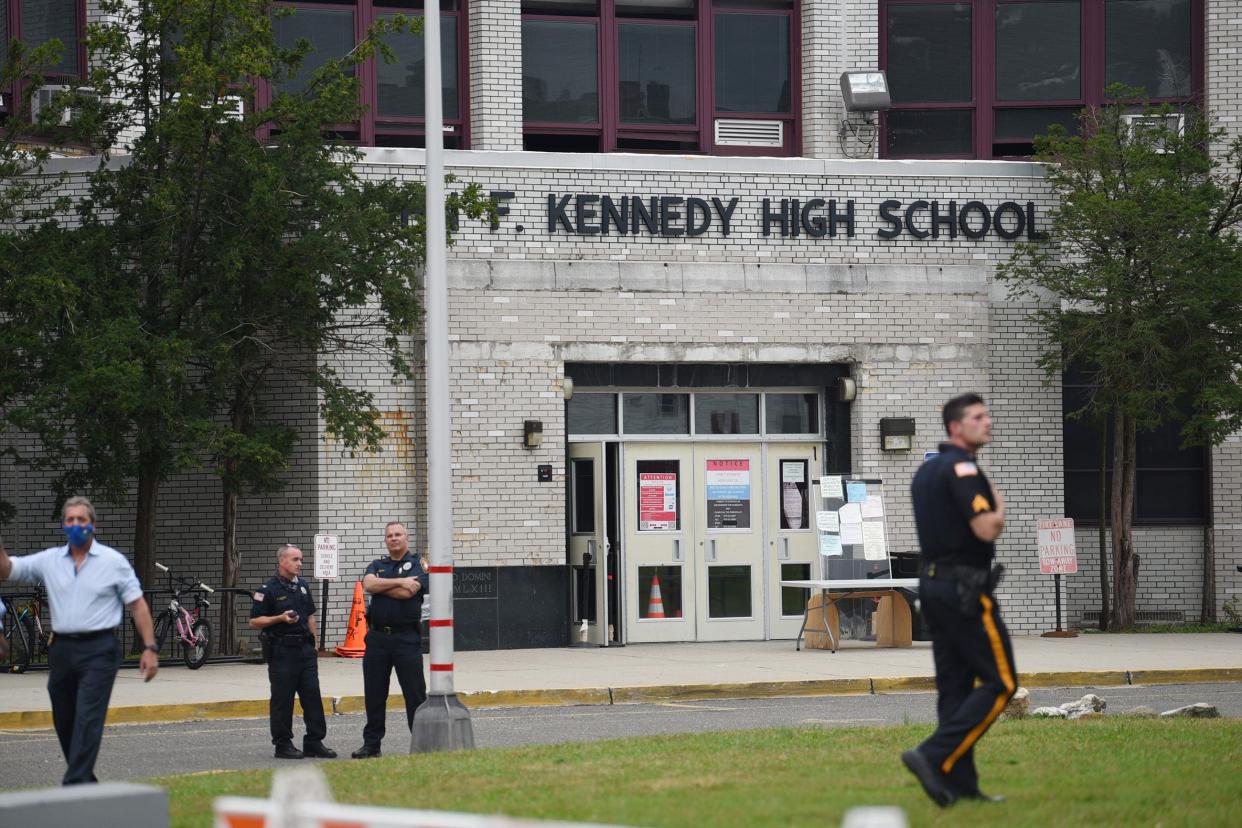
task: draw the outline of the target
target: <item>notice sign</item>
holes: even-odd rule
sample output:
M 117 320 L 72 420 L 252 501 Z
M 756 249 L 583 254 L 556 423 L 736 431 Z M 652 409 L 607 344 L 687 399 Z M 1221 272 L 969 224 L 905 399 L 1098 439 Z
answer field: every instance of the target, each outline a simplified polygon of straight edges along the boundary
M 1073 574 L 1077 572 L 1077 562 L 1073 519 L 1065 518 L 1037 520 L 1037 541 L 1041 574 Z
M 314 573 L 316 579 L 325 580 L 336 579 L 338 575 L 338 536 L 332 535 L 320 534 L 315 536 Z
M 677 528 L 677 473 L 639 473 L 639 531 L 673 530 Z
M 706 487 L 707 523 L 709 529 L 749 529 L 751 525 L 750 518 L 751 490 L 750 465 L 749 459 L 733 460 L 706 460 Z

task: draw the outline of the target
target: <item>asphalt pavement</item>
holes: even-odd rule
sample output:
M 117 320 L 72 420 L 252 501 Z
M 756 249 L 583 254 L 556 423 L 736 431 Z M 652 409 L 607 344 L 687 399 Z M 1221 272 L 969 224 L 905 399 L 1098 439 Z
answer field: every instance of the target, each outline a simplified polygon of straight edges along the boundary
M 935 695 L 929 692 L 900 692 L 891 694 L 720 700 L 645 704 L 555 706 L 480 709 L 472 712 L 472 727 L 478 748 L 487 748 L 774 727 L 850 727 L 932 722 L 935 717 Z M 174 774 L 287 767 L 303 763 L 274 760 L 266 718 L 108 726 L 96 771 L 104 781 L 130 781 Z M 1108 713 L 1117 713 L 1142 704 L 1160 711 L 1202 701 L 1216 706 L 1223 716 L 1242 717 L 1242 683 L 1110 687 L 1040 688 L 1030 691 L 1033 706 L 1061 704 L 1093 691 L 1106 699 Z M 63 761 L 54 734 L 49 731 L 0 732 L 0 790 L 55 785 L 63 771 Z M 361 742 L 362 714 L 331 715 L 326 743 L 337 750 L 343 762 Z M 409 753 L 409 735 L 402 730 L 403 712 L 389 712 L 389 736 L 383 745 L 386 756 Z M 298 739 L 304 728 L 299 718 L 293 726 Z

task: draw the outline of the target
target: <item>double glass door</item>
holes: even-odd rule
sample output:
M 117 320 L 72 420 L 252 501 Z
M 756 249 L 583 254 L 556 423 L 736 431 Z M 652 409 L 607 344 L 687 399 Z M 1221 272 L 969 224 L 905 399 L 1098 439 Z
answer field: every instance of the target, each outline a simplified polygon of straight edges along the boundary
M 815 577 L 817 545 L 810 495 L 813 477 L 819 467 L 818 446 L 812 443 L 707 442 L 687 443 L 628 443 L 623 444 L 620 480 L 625 641 L 636 642 L 743 640 L 796 637 L 801 615 L 801 595 L 788 595 L 778 586 L 781 578 Z

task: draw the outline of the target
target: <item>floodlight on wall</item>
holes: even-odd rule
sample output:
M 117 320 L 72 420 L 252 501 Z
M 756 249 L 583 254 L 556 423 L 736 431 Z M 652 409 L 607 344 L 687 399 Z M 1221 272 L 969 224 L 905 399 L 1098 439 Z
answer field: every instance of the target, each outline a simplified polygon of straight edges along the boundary
M 837 396 L 839 401 L 844 402 L 851 402 L 855 400 L 857 392 L 857 388 L 856 381 L 849 377 L 839 377 L 837 381 Z
M 574 392 L 574 380 L 570 377 L 564 377 L 562 386 L 563 390 L 563 396 L 566 401 L 571 400 Z
M 542 443 L 543 425 L 541 421 L 537 420 L 525 420 L 523 428 L 523 444 L 525 448 L 532 449 L 539 447 Z
M 913 440 L 915 433 L 915 422 L 913 418 L 882 418 L 880 421 L 881 447 L 883 451 L 910 451 L 913 447 Z
M 881 70 L 846 71 L 839 77 L 844 107 L 847 115 L 841 122 L 838 134 L 843 154 L 849 158 L 872 157 L 878 132 L 878 123 L 873 114 L 891 108 L 891 99 L 885 73 Z M 861 113 L 861 118 L 851 118 L 852 113 Z

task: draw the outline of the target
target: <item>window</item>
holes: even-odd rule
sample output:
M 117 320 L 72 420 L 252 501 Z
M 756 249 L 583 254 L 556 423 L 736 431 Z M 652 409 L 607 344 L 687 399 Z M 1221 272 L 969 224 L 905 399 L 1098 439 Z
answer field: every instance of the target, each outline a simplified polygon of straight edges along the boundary
M 62 47 L 58 60 L 43 69 L 43 75 L 49 84 L 63 83 L 66 79 L 81 80 L 85 59 L 82 42 L 85 25 L 85 0 L 0 0 L 0 67 L 7 62 L 9 42 L 14 39 L 21 40 L 29 50 L 58 39 Z M 16 111 L 19 90 L 15 86 L 0 86 L 0 116 Z
M 378 58 L 360 67 L 361 101 L 367 109 L 361 121 L 343 134 L 365 145 L 388 146 L 423 146 L 425 117 L 424 82 L 424 42 L 421 34 L 403 33 L 386 36 L 385 41 L 397 56 L 393 64 Z M 400 15 L 421 17 L 423 0 L 343 0 L 323 2 L 304 1 L 291 4 L 294 14 L 273 21 L 278 42 L 288 49 L 303 37 L 311 42 L 313 50 L 303 63 L 296 77 L 280 85 L 278 90 L 294 94 L 302 92 L 314 71 L 329 60 L 345 56 L 374 23 Z M 466 123 L 467 100 L 460 82 L 465 75 L 466 37 L 465 4 L 457 0 L 440 0 L 442 95 L 445 147 L 464 148 L 468 142 Z
M 1180 422 L 1170 422 L 1155 430 L 1138 434 L 1136 451 L 1136 483 L 1134 520 L 1136 524 L 1164 524 L 1199 525 L 1207 521 L 1208 451 L 1202 447 L 1181 448 Z M 1100 521 L 1099 494 L 1100 434 L 1097 426 L 1089 421 L 1067 416 L 1085 405 L 1091 386 L 1082 374 L 1070 371 L 1063 376 L 1065 515 L 1092 525 Z M 1111 422 L 1107 428 L 1106 485 L 1111 481 L 1112 431 Z
M 705 152 L 719 154 L 797 154 L 797 57 L 799 0 L 524 0 L 522 27 L 524 146 L 530 150 L 592 151 Z
M 896 158 L 975 157 L 981 158 L 1030 157 L 1034 138 L 1055 122 L 1074 132 L 1079 109 L 1104 103 L 1104 88 L 1117 82 L 1142 88 L 1151 100 L 1190 105 L 1203 87 L 1203 0 L 976 0 L 967 3 L 940 0 L 884 0 L 882 8 L 881 62 L 887 71 L 894 107 L 884 115 L 883 155 Z

